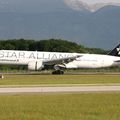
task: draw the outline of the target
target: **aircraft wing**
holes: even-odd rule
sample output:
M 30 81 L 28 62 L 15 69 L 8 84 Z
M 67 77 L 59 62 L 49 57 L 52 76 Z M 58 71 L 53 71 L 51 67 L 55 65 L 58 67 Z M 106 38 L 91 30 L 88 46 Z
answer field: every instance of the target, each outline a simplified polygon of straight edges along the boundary
M 73 61 L 77 58 L 83 56 L 81 55 L 77 55 L 75 56 L 64 58 L 56 59 L 44 61 L 42 62 L 46 65 L 52 65 L 64 63 L 68 63 Z

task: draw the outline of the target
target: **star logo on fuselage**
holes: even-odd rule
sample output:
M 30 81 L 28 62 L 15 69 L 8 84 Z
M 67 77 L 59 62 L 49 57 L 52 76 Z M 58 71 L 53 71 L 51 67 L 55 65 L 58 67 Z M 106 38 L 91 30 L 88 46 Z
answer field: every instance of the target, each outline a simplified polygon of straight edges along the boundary
M 118 53 L 119 56 L 120 54 L 120 47 L 116 48 L 116 49 Z

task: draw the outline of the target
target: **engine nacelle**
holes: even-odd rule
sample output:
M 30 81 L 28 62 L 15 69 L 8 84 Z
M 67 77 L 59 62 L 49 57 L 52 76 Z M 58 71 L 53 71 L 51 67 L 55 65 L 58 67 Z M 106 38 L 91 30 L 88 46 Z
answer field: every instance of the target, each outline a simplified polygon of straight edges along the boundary
M 58 64 L 54 66 L 55 71 L 56 70 L 59 70 L 67 67 L 63 64 Z
M 28 63 L 28 70 L 32 70 L 37 71 L 38 70 L 42 70 L 42 68 L 44 68 L 43 62 L 41 61 L 32 61 Z

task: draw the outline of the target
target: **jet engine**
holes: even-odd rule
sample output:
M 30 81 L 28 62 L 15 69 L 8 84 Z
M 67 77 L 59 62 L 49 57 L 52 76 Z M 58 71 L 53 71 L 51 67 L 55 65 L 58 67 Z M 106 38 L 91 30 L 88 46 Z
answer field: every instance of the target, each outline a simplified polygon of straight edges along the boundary
M 42 70 L 44 67 L 43 62 L 41 61 L 32 61 L 28 63 L 28 70 L 35 70 L 33 71 Z
M 57 64 L 55 65 L 54 66 L 55 71 L 56 70 L 59 70 L 62 69 L 67 67 L 63 64 Z

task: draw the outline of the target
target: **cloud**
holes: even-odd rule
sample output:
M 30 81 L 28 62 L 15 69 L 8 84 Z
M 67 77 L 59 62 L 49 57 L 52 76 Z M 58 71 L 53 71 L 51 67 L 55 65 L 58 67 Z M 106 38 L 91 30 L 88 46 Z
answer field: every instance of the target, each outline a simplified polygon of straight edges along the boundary
M 94 12 L 106 6 L 112 5 L 113 6 L 120 6 L 120 0 L 64 0 L 64 1 L 70 8 L 80 11 L 80 10 L 84 10 L 84 9 L 89 11 Z

